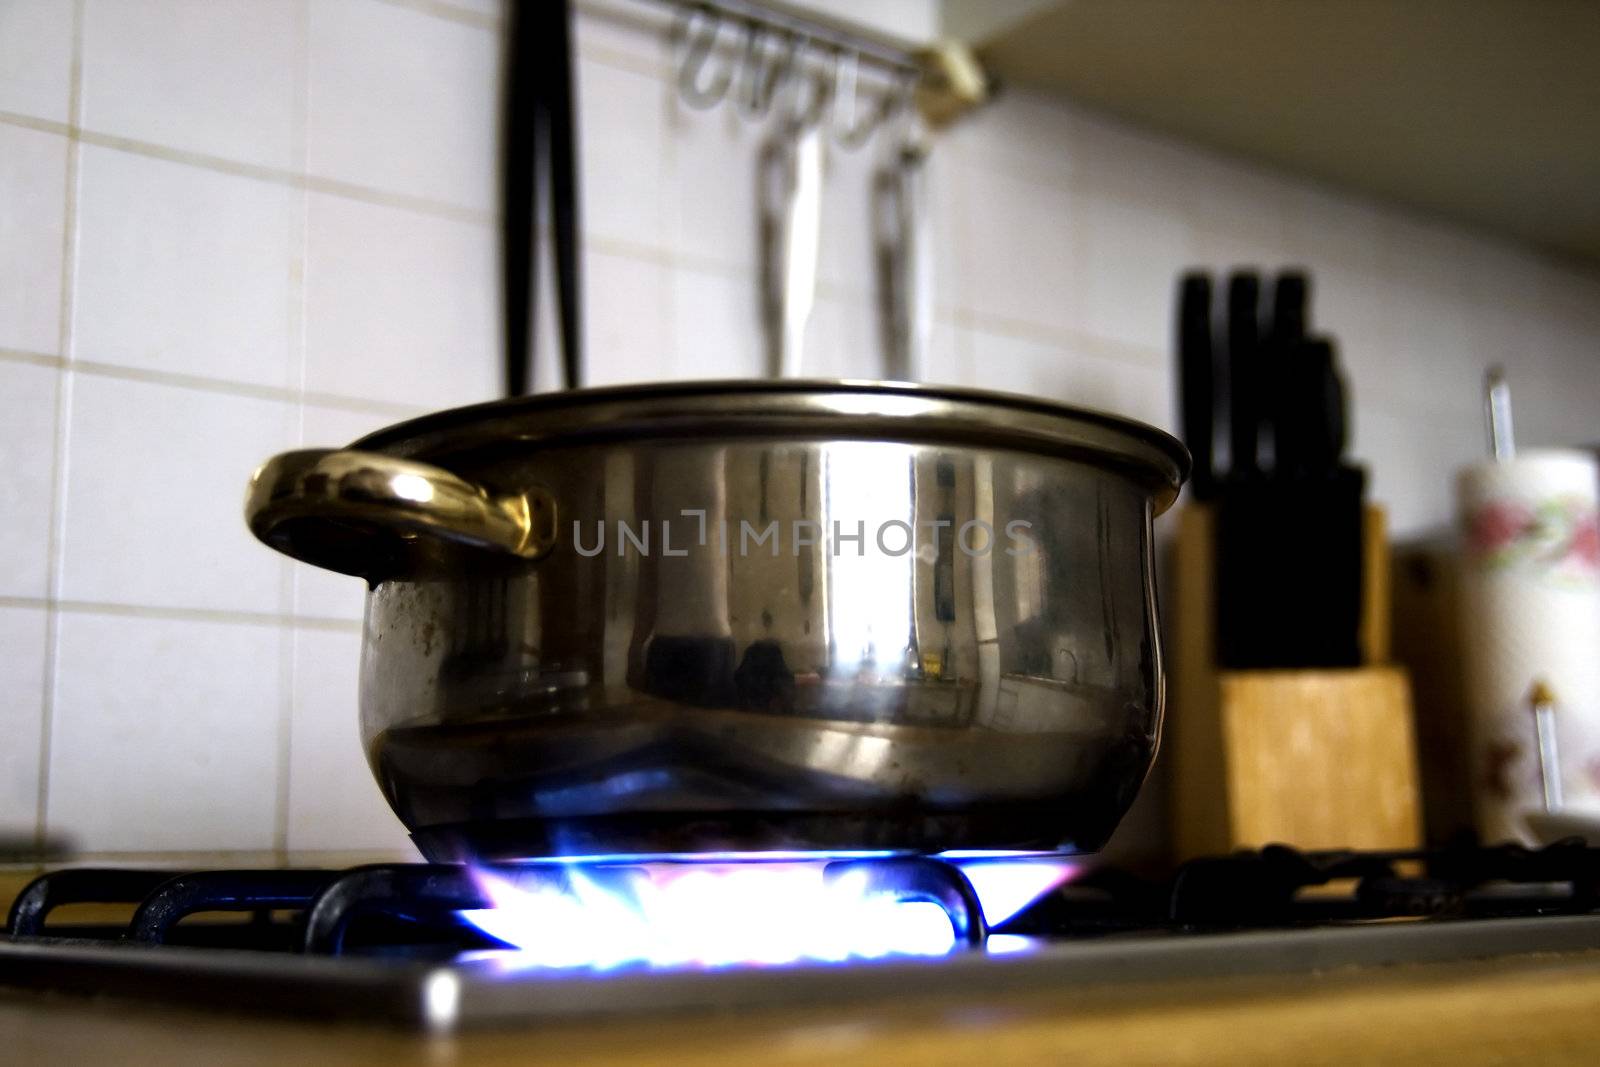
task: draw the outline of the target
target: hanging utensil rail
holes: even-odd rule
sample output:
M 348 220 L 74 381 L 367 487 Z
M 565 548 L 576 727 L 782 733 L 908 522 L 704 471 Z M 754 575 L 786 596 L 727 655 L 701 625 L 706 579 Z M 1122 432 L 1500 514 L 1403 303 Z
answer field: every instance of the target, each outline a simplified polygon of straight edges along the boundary
M 687 16 L 698 15 L 715 21 L 719 25 L 740 26 L 762 32 L 769 36 L 802 39 L 816 48 L 859 57 L 861 62 L 892 75 L 921 75 L 922 63 L 914 52 L 865 35 L 836 28 L 745 0 L 652 0 L 680 10 Z
M 813 91 L 827 107 L 834 141 L 847 148 L 861 147 L 892 118 L 909 108 L 913 91 L 924 80 L 925 64 L 917 54 L 894 45 L 742 0 L 652 0 L 679 11 L 677 85 L 682 98 L 693 107 L 707 109 L 732 101 L 754 120 L 766 119 L 780 98 L 800 92 L 798 85 L 809 76 L 816 82 Z

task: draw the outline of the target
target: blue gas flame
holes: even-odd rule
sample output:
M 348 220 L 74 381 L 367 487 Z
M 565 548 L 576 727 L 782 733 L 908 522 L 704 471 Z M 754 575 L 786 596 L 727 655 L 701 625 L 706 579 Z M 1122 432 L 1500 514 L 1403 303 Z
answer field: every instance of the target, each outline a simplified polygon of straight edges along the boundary
M 515 967 L 608 970 L 626 966 L 677 967 L 772 966 L 800 961 L 835 962 L 901 956 L 942 956 L 957 947 L 952 922 L 939 905 L 869 890 L 863 871 L 827 879 L 822 861 L 726 864 L 630 864 L 628 878 L 607 877 L 604 869 L 575 864 L 561 869 L 561 877 L 518 878 L 513 872 L 477 869 L 472 874 L 490 907 L 459 912 L 469 924 L 511 949 Z M 1056 859 L 961 861 L 991 925 L 998 925 L 1072 876 L 1075 866 Z

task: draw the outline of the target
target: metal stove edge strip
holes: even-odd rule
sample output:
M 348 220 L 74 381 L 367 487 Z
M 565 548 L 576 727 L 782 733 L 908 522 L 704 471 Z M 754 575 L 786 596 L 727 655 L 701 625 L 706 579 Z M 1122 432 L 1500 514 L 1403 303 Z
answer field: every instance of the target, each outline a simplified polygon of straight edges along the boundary
M 867 998 L 970 993 L 979 978 L 986 995 L 1018 988 L 1071 988 L 1086 985 L 1313 972 L 1335 968 L 1452 961 L 1600 949 L 1600 915 L 1404 923 L 1068 942 L 1006 957 L 970 952 L 935 959 L 792 965 L 768 969 L 560 974 L 534 970 L 509 974 L 486 961 L 440 964 L 307 957 L 228 950 L 108 945 L 89 947 L 61 942 L 0 942 L 0 985 L 137 998 L 173 1006 L 210 1006 L 312 1017 L 378 1021 L 428 1031 L 621 1014 L 829 1003 Z
M 629 973 L 552 980 L 535 972 L 524 978 L 464 973 L 458 1022 L 469 1025 L 618 1013 L 816 1004 L 880 997 L 966 995 L 980 987 L 986 995 L 1021 988 L 1039 989 L 1253 975 L 1305 973 L 1344 967 L 1443 962 L 1544 953 L 1567 953 L 1600 949 L 1600 915 L 1382 924 L 1302 930 L 1165 936 L 1056 943 L 1035 951 L 1002 956 L 963 951 L 947 957 L 861 963 L 661 974 Z
M 123 997 L 174 1007 L 199 1006 L 304 1017 L 374 1019 L 422 1028 L 450 1028 L 457 1022 L 455 1010 L 440 1018 L 423 1003 L 431 975 L 450 966 L 339 957 L 306 956 L 256 951 L 106 942 L 83 945 L 64 938 L 0 942 L 0 986 L 45 991 Z

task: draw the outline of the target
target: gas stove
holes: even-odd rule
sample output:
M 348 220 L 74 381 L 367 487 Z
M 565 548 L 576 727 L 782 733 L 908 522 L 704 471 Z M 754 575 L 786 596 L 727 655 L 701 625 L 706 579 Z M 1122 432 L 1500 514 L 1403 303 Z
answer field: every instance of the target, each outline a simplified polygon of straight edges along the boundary
M 470 1025 L 666 1010 L 751 1007 L 1014 989 L 1273 973 L 1600 949 L 1600 851 L 1575 840 L 1538 849 L 1463 846 L 1420 852 L 1302 852 L 1280 847 L 1192 861 L 1165 878 L 1138 877 L 1079 858 L 976 855 L 723 858 L 711 863 L 655 859 L 501 865 L 385 864 L 343 870 L 277 869 L 190 872 L 99 868 L 66 869 L 39 877 L 17 897 L 0 950 L 0 984 L 309 1016 L 357 1017 L 435 1032 Z M 67 905 L 131 905 L 127 923 L 65 922 Z

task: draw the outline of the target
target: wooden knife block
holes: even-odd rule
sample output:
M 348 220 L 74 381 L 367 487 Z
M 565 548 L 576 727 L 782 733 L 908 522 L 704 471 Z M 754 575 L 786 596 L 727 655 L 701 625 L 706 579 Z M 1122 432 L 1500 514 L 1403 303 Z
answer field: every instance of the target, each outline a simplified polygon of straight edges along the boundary
M 1421 810 L 1410 689 L 1406 672 L 1389 664 L 1389 561 L 1382 509 L 1368 505 L 1363 524 L 1362 667 L 1342 669 L 1223 671 L 1216 664 L 1216 586 L 1214 513 L 1208 506 L 1191 504 L 1180 512 L 1175 554 L 1175 658 L 1165 744 L 1172 763 L 1172 838 L 1178 859 L 1279 843 L 1306 849 L 1407 849 L 1421 844 Z

